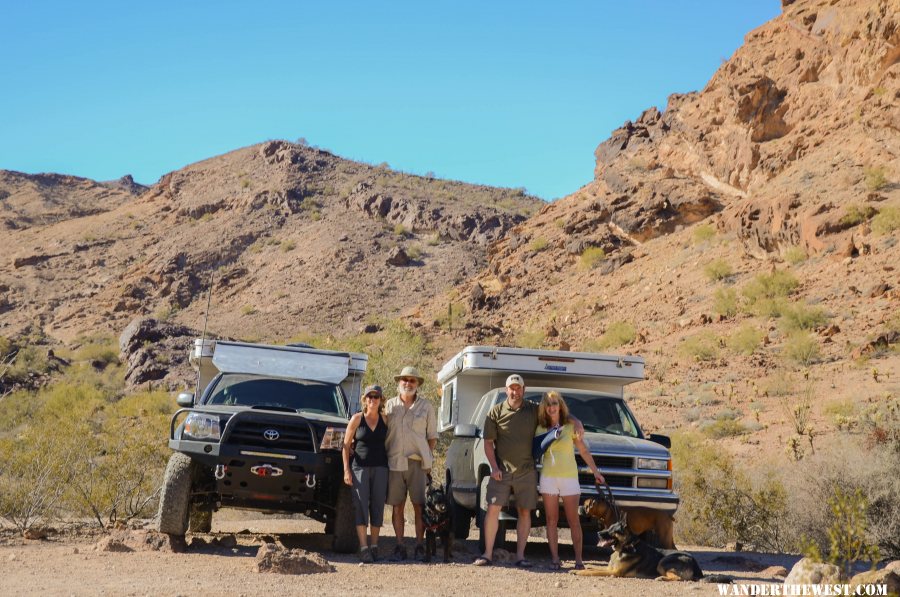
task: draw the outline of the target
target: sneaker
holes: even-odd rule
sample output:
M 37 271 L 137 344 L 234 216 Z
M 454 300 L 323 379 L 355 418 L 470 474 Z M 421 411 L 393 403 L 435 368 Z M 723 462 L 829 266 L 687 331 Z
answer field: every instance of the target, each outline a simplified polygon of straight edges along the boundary
M 416 544 L 414 551 L 414 560 L 419 561 L 424 561 L 425 555 L 424 546 L 421 544 Z
M 378 546 L 376 545 L 372 545 L 369 549 L 371 555 L 374 562 L 378 562 L 381 559 L 378 552 Z
M 371 563 L 374 561 L 373 556 L 371 550 L 368 546 L 362 546 L 359 551 L 359 557 L 361 562 L 366 563 Z
M 392 555 L 391 560 L 396 562 L 403 561 L 407 559 L 407 553 L 405 548 L 402 544 L 397 544 L 394 549 Z

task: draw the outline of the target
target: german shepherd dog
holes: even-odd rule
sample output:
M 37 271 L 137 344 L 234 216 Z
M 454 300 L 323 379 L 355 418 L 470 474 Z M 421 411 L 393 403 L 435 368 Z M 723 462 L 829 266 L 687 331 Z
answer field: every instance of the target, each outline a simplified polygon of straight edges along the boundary
M 601 537 L 611 540 L 614 549 L 606 568 L 596 568 L 577 571 L 573 570 L 572 573 L 585 576 L 605 576 L 639 578 L 652 578 L 669 581 L 698 581 L 726 583 L 732 582 L 732 578 L 721 575 L 705 577 L 695 558 L 686 552 L 656 548 L 643 541 L 631 531 L 627 522 L 627 514 L 623 514 L 623 520 L 615 523 L 601 532 Z
M 443 486 L 434 486 L 429 482 L 426 492 L 426 496 L 423 511 L 423 516 L 425 528 L 425 562 L 431 562 L 432 556 L 436 554 L 436 538 L 440 536 L 443 548 L 443 559 L 445 563 L 450 561 L 453 538 L 450 525 L 449 503 Z
M 643 540 L 651 545 L 664 549 L 671 550 L 677 549 L 674 542 L 674 519 L 668 512 L 641 507 L 623 508 L 623 512 L 627 513 L 628 527 L 632 534 L 641 536 Z M 598 520 L 602 529 L 607 529 L 617 522 L 615 510 L 604 500 L 587 499 L 582 506 L 585 514 Z

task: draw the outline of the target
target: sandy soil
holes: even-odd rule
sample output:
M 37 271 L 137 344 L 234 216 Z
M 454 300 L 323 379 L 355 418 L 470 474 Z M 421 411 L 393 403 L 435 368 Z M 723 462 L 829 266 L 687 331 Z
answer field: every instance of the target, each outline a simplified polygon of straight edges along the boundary
M 112 553 L 93 550 L 99 537 L 86 534 L 53 535 L 43 541 L 30 541 L 8 534 L 0 538 L 0 572 L 3 595 L 344 595 L 400 594 L 413 595 L 596 595 L 619 594 L 647 596 L 666 595 L 718 595 L 717 585 L 701 583 L 667 583 L 649 580 L 584 578 L 549 570 L 549 553 L 542 537 L 530 537 L 527 555 L 536 565 L 532 570 L 520 570 L 507 563 L 484 569 L 470 565 L 477 554 L 477 534 L 456 547 L 453 563 L 392 563 L 360 564 L 355 556 L 332 553 L 321 524 L 306 519 L 254 519 L 215 521 L 213 537 L 235 532 L 239 543 L 234 548 L 192 547 L 182 554 L 151 552 Z M 322 553 L 335 567 L 337 572 L 299 576 L 255 573 L 254 560 L 260 540 L 267 534 L 286 547 L 295 547 Z M 791 556 L 749 553 L 735 554 L 712 549 L 687 547 L 697 558 L 705 572 L 731 574 L 740 582 L 783 582 L 765 571 L 747 571 L 777 564 L 789 569 L 798 558 Z M 572 548 L 563 530 L 565 543 L 560 554 L 567 569 L 574 565 Z M 587 567 L 602 565 L 606 557 L 598 551 L 586 556 Z M 381 550 L 390 551 L 396 542 L 387 525 Z M 732 560 L 715 561 L 723 556 Z

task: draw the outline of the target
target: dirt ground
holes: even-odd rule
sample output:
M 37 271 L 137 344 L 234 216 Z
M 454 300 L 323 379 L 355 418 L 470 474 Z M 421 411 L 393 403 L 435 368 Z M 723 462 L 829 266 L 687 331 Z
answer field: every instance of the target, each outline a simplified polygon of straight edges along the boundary
M 451 595 L 597 595 L 620 594 L 639 596 L 673 595 L 719 595 L 715 584 L 700 583 L 668 583 L 650 580 L 585 578 L 549 570 L 549 553 L 540 528 L 533 532 L 526 554 L 536 565 L 528 571 L 497 562 L 487 569 L 470 565 L 477 555 L 477 531 L 455 547 L 453 563 L 385 562 L 362 565 L 355 556 L 334 553 L 320 523 L 305 519 L 281 519 L 256 517 L 239 520 L 215 520 L 211 538 L 234 533 L 238 542 L 234 548 L 195 546 L 180 554 L 145 551 L 123 553 L 96 551 L 93 546 L 102 537 L 85 533 L 53 533 L 43 541 L 26 540 L 7 532 L 0 537 L 0 573 L 3 595 L 275 595 Z M 784 582 L 762 568 L 777 565 L 789 568 L 799 559 L 795 556 L 733 552 L 685 546 L 698 560 L 705 573 L 732 574 L 738 582 Z M 298 576 L 255 573 L 254 560 L 259 544 L 267 535 L 286 547 L 319 552 L 336 567 L 336 572 Z M 566 531 L 562 531 L 563 544 L 561 551 L 564 567 L 571 569 L 574 555 Z M 587 567 L 600 566 L 607 558 L 601 551 L 591 551 L 585 557 Z M 381 549 L 386 553 L 396 544 L 391 529 L 386 524 Z M 507 534 L 510 545 L 514 538 L 514 531 Z

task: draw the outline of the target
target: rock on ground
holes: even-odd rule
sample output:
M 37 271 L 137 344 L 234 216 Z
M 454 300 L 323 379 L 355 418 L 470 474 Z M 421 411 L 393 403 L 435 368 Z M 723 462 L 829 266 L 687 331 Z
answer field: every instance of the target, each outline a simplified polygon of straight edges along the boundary
M 266 543 L 260 547 L 256 557 L 255 568 L 257 572 L 264 573 L 297 574 L 310 574 L 335 571 L 334 567 L 320 555 L 300 549 L 286 549 L 271 543 Z

